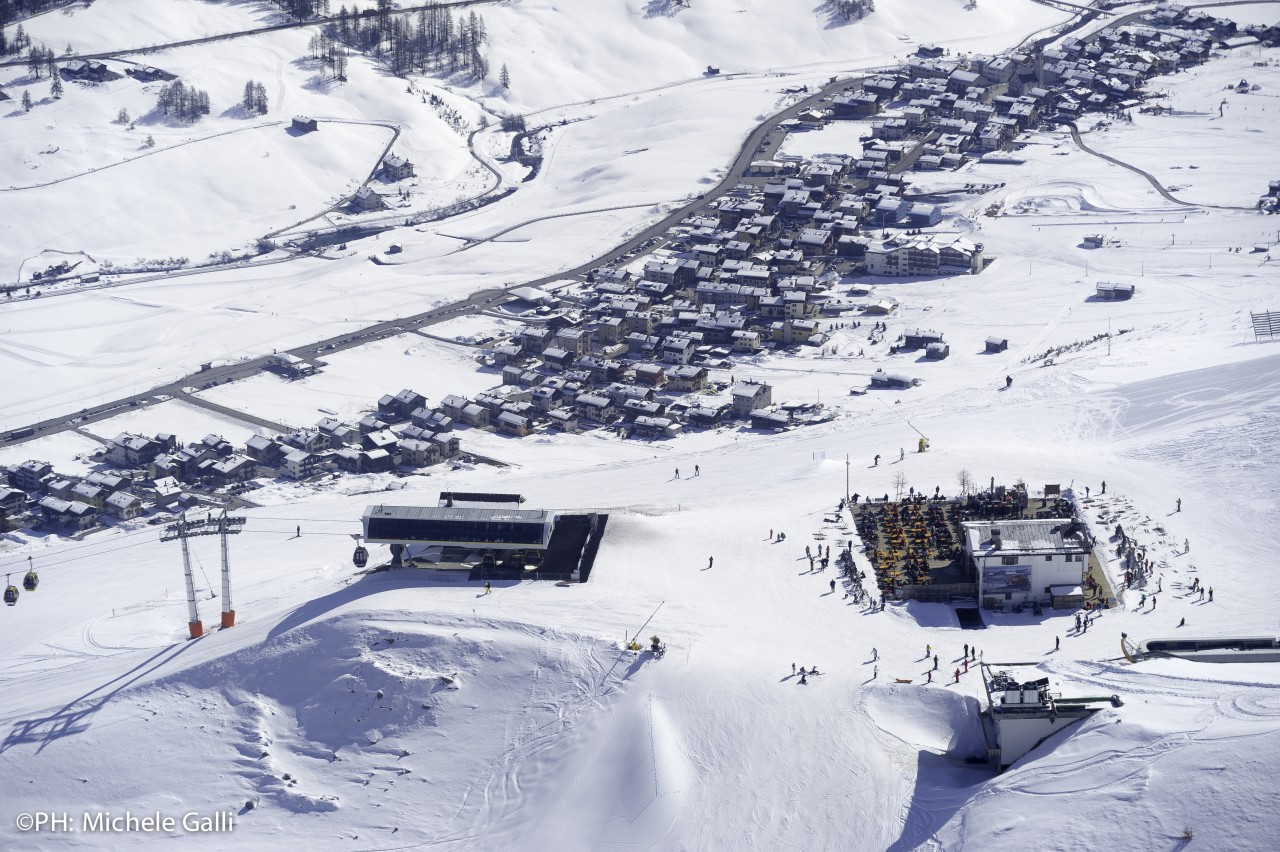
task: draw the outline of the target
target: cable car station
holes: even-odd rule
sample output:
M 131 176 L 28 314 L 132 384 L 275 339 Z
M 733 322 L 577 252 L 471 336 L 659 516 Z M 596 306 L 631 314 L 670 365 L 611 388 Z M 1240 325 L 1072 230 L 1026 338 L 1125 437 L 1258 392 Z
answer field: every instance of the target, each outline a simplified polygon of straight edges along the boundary
M 362 518 L 365 544 L 389 544 L 392 556 L 389 568 L 403 567 L 406 553 L 442 569 L 466 569 L 483 579 L 535 575 L 540 578 L 586 581 L 608 515 L 554 513 L 544 509 L 524 509 L 522 495 L 442 491 L 438 506 L 405 506 L 375 505 L 367 507 Z

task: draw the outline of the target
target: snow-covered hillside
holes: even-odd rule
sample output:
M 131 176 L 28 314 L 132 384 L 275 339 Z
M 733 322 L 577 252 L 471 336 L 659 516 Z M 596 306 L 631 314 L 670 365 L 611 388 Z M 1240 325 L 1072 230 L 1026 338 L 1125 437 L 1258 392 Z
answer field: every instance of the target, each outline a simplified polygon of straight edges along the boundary
M 889 338 L 913 326 L 944 331 L 953 350 L 941 363 L 895 352 L 844 317 L 828 321 L 825 347 L 761 353 L 714 374 L 768 380 L 776 400 L 822 401 L 834 420 L 773 435 L 734 425 L 659 441 L 622 440 L 605 430 L 516 438 L 459 428 L 468 451 L 499 461 L 261 487 L 229 552 L 236 628 L 214 629 L 222 603 L 217 542 L 193 542 L 197 598 L 208 634 L 189 642 L 180 549 L 140 518 L 77 540 L 28 531 L 0 533 L 0 571 L 15 581 L 34 563 L 42 583 L 0 614 L 0 845 L 5 849 L 160 847 L 181 838 L 204 847 L 529 850 L 664 849 L 1268 849 L 1280 828 L 1271 779 L 1280 748 L 1280 664 L 1126 663 L 1119 637 L 1276 635 L 1274 555 L 1280 540 L 1280 350 L 1251 334 L 1249 312 L 1275 308 L 1277 221 L 1250 209 L 1273 176 L 1265 142 L 1280 126 L 1280 50 L 1266 47 L 1159 80 L 1177 113 L 1079 129 L 1086 146 L 1151 172 L 1176 198 L 1167 200 L 1142 176 L 1086 152 L 1061 130 L 1033 134 L 1018 166 L 984 163 L 919 178 L 944 198 L 944 227 L 983 243 L 993 263 L 978 276 L 853 280 L 896 302 Z M 0 304 L 0 431 L 157 386 L 200 366 L 283 350 L 585 262 L 717 180 L 748 131 L 795 96 L 782 90 L 881 65 L 929 40 L 956 51 L 1006 48 L 1069 14 L 1032 1 L 880 0 L 867 20 L 833 27 L 816 0 L 695 0 L 689 9 L 659 0 L 525 0 L 484 6 L 492 68 L 509 65 L 513 89 L 460 80 L 404 82 L 357 58 L 345 86 L 329 85 L 303 60 L 308 34 L 295 30 L 132 57 L 180 73 L 230 107 L 247 78 L 267 84 L 271 113 L 255 120 L 218 110 L 197 125 L 110 124 L 121 105 L 140 120 L 155 93 L 129 79 L 68 89 L 62 100 L 0 116 L 0 187 L 61 182 L 0 193 L 0 279 L 46 248 L 128 259 L 228 250 L 321 210 L 364 180 L 391 133 L 419 166 L 421 197 L 445 202 L 493 183 L 423 95 L 446 96 L 470 122 L 514 110 L 549 125 L 540 175 L 502 202 L 456 218 L 394 231 L 311 257 Z M 1160 606 L 1127 597 L 1078 634 L 1071 613 L 989 613 L 985 630 L 962 630 L 951 606 L 908 601 L 874 611 L 849 596 L 834 572 L 812 572 L 804 550 L 850 541 L 849 526 L 829 520 L 845 493 L 955 492 L 961 471 L 979 483 L 1062 484 L 1103 542 L 1117 522 L 1149 548 Z M 440 490 L 523 493 L 529 507 L 607 511 L 611 517 L 589 583 L 477 582 L 419 568 L 360 573 L 350 558 L 368 504 L 434 505 Z M 403 386 L 438 399 L 499 384 L 455 338 L 511 326 L 488 316 L 333 352 L 321 374 L 291 383 L 266 375 L 201 391 L 195 397 L 291 426 L 358 416 Z M 964 759 L 986 754 L 977 715 L 986 698 L 977 665 L 952 677 L 966 643 L 989 665 L 1029 664 L 1065 695 L 1117 696 L 1124 701 L 1053 737 L 1001 775 Z M 85 53 L 279 22 L 264 3 L 100 0 L 30 21 L 34 39 Z M 86 432 L 220 432 L 240 442 L 255 426 L 173 399 L 92 424 Z M 231 814 L 231 834 L 83 831 L 83 814 Z M 48 458 L 62 474 L 86 474 L 97 440 L 74 430 L 0 448 L 0 465 Z M 859 136 L 846 125 L 790 138 L 787 153 L 848 152 Z M 909 390 L 851 395 L 879 367 L 924 380 Z M 294 112 L 358 122 L 291 137 L 282 129 Z M 74 832 L 22 831 L 22 814 L 70 813 Z M 1101 280 L 1136 284 L 1129 302 L 1090 299 Z M 1216 111 L 1221 92 L 1245 75 L 1260 88 Z M 668 646 L 661 660 L 624 644 L 657 633 Z M 492 156 L 510 137 L 492 126 L 475 146 Z M 9 67 L 0 82 L 11 95 L 30 84 Z M 1216 591 L 1211 603 L 1190 592 L 1193 576 Z M 400 265 L 371 264 L 394 241 Z M 986 353 L 988 335 L 1008 337 L 1007 352 Z M 1246 18 L 1280 3 L 1228 7 Z M 822 671 L 800 684 L 796 665 Z M 132 150 L 153 133 L 154 153 Z

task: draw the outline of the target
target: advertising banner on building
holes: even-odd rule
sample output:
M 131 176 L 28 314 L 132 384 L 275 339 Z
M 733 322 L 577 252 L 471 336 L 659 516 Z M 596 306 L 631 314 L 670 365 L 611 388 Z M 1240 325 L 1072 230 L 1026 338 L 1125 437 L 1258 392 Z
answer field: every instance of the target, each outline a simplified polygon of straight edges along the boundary
M 1024 565 L 984 566 L 982 589 L 983 595 L 1013 593 L 1031 593 L 1031 567 Z

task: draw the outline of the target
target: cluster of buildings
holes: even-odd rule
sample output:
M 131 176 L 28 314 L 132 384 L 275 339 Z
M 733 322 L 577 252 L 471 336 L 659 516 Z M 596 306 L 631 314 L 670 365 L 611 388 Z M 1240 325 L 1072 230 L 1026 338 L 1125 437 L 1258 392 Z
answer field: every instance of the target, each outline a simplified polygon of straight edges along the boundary
M 823 319 L 840 318 L 859 308 L 834 292 L 849 271 L 888 277 L 976 274 L 988 263 L 983 246 L 965 235 L 935 230 L 944 217 L 941 206 L 907 196 L 909 170 L 957 167 L 975 153 L 1008 148 L 1020 133 L 1049 120 L 1071 120 L 1082 111 L 1133 106 L 1143 81 L 1207 57 L 1214 40 L 1234 34 L 1234 24 L 1164 4 L 1135 25 L 1104 29 L 1087 40 L 1066 39 L 1058 49 L 1029 48 L 993 57 L 954 57 L 927 45 L 895 72 L 879 74 L 831 100 L 828 108 L 803 112 L 792 123 L 809 128 L 844 119 L 874 118 L 861 154 L 807 159 L 784 156 L 756 162 L 738 186 L 668 231 L 661 247 L 623 266 L 598 269 L 562 296 L 528 296 L 536 310 L 523 313 L 527 327 L 487 349 L 488 360 L 502 370 L 502 386 L 472 398 L 446 397 L 441 412 L 461 424 L 520 436 L 544 428 L 575 430 L 583 425 L 604 426 L 639 436 L 668 437 L 685 428 L 711 428 L 736 417 L 758 428 L 777 429 L 821 415 L 775 404 L 763 385 L 713 383 L 709 371 L 764 350 L 827 343 Z M 941 360 L 950 353 L 946 341 L 919 333 L 902 346 Z M 896 374 L 878 374 L 873 384 L 909 387 L 914 381 Z M 1098 297 L 1125 298 L 1132 292 L 1109 292 Z
M 77 81 L 87 83 L 101 83 L 121 79 L 122 75 L 114 71 L 102 61 L 91 59 L 73 59 L 60 66 L 59 73 L 62 78 L 68 81 Z M 124 70 L 125 74 L 140 82 L 171 81 L 177 79 L 177 75 L 157 67 L 130 63 Z
M 453 460 L 462 454 L 450 417 L 425 409 L 426 398 L 407 389 L 380 399 L 376 410 L 351 426 L 330 417 L 281 437 L 253 436 L 240 447 L 213 433 L 186 445 L 171 434 L 143 435 L 123 432 L 108 441 L 97 470 L 83 477 L 62 476 L 46 461 L 30 460 L 5 471 L 7 484 L 0 487 L 0 530 L 16 525 L 75 533 L 109 520 L 126 521 L 151 512 L 176 512 L 205 503 L 221 503 L 251 487 L 250 481 L 261 477 L 303 480 L 332 472 L 371 473 L 420 468 Z
M 380 164 L 378 173 L 383 181 L 393 183 L 413 177 L 415 173 L 412 161 L 399 154 L 389 153 Z M 348 206 L 355 211 L 362 212 L 386 209 L 386 199 L 371 186 L 367 184 L 360 187 L 348 202 Z
M 1249 27 L 1242 36 L 1234 22 L 1164 2 L 1134 23 L 1106 28 L 1084 39 L 1066 38 L 1056 47 L 1040 49 L 1034 44 L 995 56 L 952 56 L 940 48 L 925 44 L 895 71 L 879 73 L 832 99 L 829 108 L 808 110 L 789 122 L 793 128 L 813 128 L 844 119 L 872 119 L 872 129 L 850 171 L 877 188 L 891 168 L 925 170 L 954 169 L 976 154 L 990 154 L 1013 147 L 1018 134 L 1046 122 L 1074 121 L 1087 111 L 1117 111 L 1139 105 L 1146 80 L 1206 61 L 1214 47 L 1229 49 L 1257 43 L 1280 43 L 1280 27 Z M 912 213 L 913 204 L 883 200 L 872 219 L 873 224 L 899 224 Z M 761 161 L 755 165 L 762 174 L 785 168 L 781 161 Z
M 1251 28 L 1241 37 L 1234 23 L 1163 2 L 1136 22 L 1042 50 L 1034 45 L 994 57 L 958 57 L 926 45 L 895 71 L 878 74 L 794 120 L 794 126 L 815 127 L 845 119 L 873 119 L 859 155 L 760 160 L 737 187 L 668 231 L 663 247 L 624 267 L 599 269 L 562 297 L 536 292 L 522 330 L 487 347 L 485 359 L 501 370 L 502 385 L 471 397 L 448 395 L 436 406 L 408 388 L 381 398 L 372 412 L 353 425 L 329 418 L 285 436 L 256 436 L 238 447 L 214 434 L 184 446 L 171 435 L 119 435 L 107 444 L 102 469 L 80 479 L 60 476 L 46 462 L 30 461 L 8 471 L 8 485 L 0 488 L 0 521 L 18 518 L 59 530 L 84 530 L 108 515 L 127 521 L 148 511 L 185 508 L 207 494 L 235 492 L 257 476 L 305 479 L 329 471 L 376 472 L 438 464 L 460 455 L 455 425 L 522 436 L 538 431 L 603 427 L 636 437 L 669 438 L 688 428 L 716 428 L 733 420 L 769 430 L 824 419 L 821 407 L 813 404 L 776 404 L 767 383 L 713 381 L 711 371 L 763 350 L 826 343 L 822 318 L 840 318 L 856 307 L 833 292 L 846 272 L 892 277 L 979 273 L 985 267 L 984 247 L 963 235 L 932 230 L 942 222 L 942 207 L 906 195 L 907 171 L 957 168 L 975 154 L 1010 148 L 1018 134 L 1045 121 L 1073 120 L 1083 112 L 1134 107 L 1148 78 L 1206 60 L 1213 48 L 1280 42 L 1280 28 Z M 950 354 L 940 334 L 915 330 L 904 337 L 903 349 L 922 349 L 933 359 Z M 74 60 L 61 69 L 65 77 L 94 80 L 109 72 L 99 62 Z M 413 176 L 413 163 L 394 153 L 383 161 L 382 174 L 390 182 Z M 318 366 L 286 355 L 271 367 L 290 377 L 307 375 Z M 914 379 L 878 370 L 872 385 L 910 388 Z M 351 201 L 360 209 L 378 209 L 383 200 L 368 186 Z M 1098 298 L 1128 298 L 1133 288 L 1099 284 Z M 129 72 L 140 79 L 167 79 L 164 71 L 141 66 Z M 316 131 L 317 121 L 301 115 L 291 123 L 296 133 Z M 1001 571 L 1013 554 L 998 544 Z

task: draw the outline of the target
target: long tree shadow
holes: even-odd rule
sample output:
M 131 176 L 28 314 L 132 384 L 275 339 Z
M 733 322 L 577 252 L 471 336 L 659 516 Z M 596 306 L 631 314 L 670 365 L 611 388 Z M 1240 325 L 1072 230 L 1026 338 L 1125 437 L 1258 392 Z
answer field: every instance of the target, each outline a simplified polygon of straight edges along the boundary
M 673 17 L 688 7 L 688 0 L 648 0 L 643 14 L 646 19 L 658 17 Z
M 0 745 L 0 753 L 17 746 L 38 743 L 37 753 L 41 752 L 50 742 L 88 730 L 91 717 L 105 706 L 118 694 L 147 675 L 175 659 L 186 650 L 196 644 L 196 640 L 168 646 L 133 668 L 90 690 L 47 716 L 17 721 Z M 92 696 L 114 685 L 111 690 L 84 704 Z

